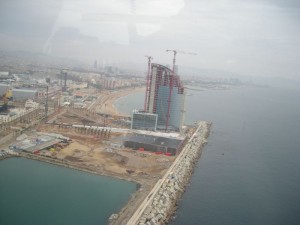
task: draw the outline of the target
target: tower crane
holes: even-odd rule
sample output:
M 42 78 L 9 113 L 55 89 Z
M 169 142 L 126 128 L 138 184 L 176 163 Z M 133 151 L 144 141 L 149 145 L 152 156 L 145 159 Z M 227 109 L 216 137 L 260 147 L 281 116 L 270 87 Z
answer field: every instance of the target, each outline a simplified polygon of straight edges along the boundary
M 146 90 L 145 95 L 144 108 L 144 112 L 146 112 L 147 108 L 146 110 L 147 105 L 148 97 L 150 90 L 150 76 L 151 64 L 151 60 L 154 58 L 151 56 L 146 56 L 148 55 L 144 56 L 148 59 L 148 68 L 146 80 Z
M 64 85 L 62 89 L 62 91 L 67 91 L 67 70 L 69 70 L 69 68 L 64 68 L 62 69 L 61 70 L 61 75 L 64 76 Z
M 173 52 L 173 73 L 175 72 L 175 68 L 176 58 L 177 53 L 183 54 L 196 55 L 197 55 L 197 53 L 191 52 L 187 52 L 183 51 L 173 50 L 167 49 L 166 52 Z
M 197 53 L 190 52 L 186 52 L 182 51 L 174 50 L 167 49 L 166 52 L 173 52 L 173 63 L 172 74 L 170 80 L 170 88 L 168 100 L 168 106 L 166 120 L 167 118 L 166 125 L 166 131 L 168 128 L 170 117 L 170 112 L 171 100 L 173 85 L 173 81 L 175 74 L 175 69 L 176 57 L 177 53 L 184 54 L 197 55 Z

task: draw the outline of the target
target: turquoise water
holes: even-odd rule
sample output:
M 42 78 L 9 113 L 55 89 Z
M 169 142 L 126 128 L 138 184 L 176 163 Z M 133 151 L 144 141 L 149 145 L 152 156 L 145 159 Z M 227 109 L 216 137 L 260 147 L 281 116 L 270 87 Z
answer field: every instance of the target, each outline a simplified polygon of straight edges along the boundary
M 239 88 L 223 91 L 212 90 L 199 92 L 191 91 L 192 95 L 187 97 L 187 122 L 191 123 L 197 120 L 205 120 L 212 121 L 213 125 L 208 143 L 196 167 L 189 186 L 180 202 L 176 217 L 170 224 L 175 225 L 217 225 L 221 224 L 230 225 L 279 225 L 283 224 L 296 225 L 300 224 L 300 216 L 298 212 L 300 207 L 300 194 L 299 190 L 300 178 L 300 100 L 300 85 L 282 85 L 266 88 Z M 27 224 L 106 224 L 107 219 L 112 213 L 116 212 L 124 205 L 136 188 L 134 184 L 109 178 L 96 176 L 43 163 L 22 159 L 9 159 L 0 162 L 0 224 L 10 225 Z M 141 108 L 144 98 L 143 93 L 137 93 L 120 99 L 116 104 L 120 111 L 130 113 L 132 108 Z
M 288 83 L 271 84 L 268 88 L 245 87 L 226 90 L 189 91 L 192 95 L 187 97 L 187 109 L 186 122 L 191 123 L 197 120 L 205 120 L 214 122 L 208 142 L 192 176 L 191 183 L 187 188 L 180 203 L 175 219 L 169 224 L 176 225 L 259 225 L 300 225 L 300 219 L 300 162 L 300 85 Z M 143 94 L 126 97 L 118 104 L 129 105 L 141 105 L 143 101 Z
M 132 193 L 136 191 L 136 184 L 107 177 L 94 175 L 41 162 L 20 158 L 11 158 L 0 161 L 0 225 L 35 225 L 39 224 L 44 225 L 102 225 L 107 223 L 107 220 L 112 213 L 117 213 L 126 203 L 129 199 Z

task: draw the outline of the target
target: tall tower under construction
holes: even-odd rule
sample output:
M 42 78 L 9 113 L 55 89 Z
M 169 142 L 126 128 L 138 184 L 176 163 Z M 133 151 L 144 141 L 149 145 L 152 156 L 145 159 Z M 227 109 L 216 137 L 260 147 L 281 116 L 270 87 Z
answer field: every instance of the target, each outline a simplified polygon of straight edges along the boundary
M 151 63 L 151 69 L 147 78 L 147 82 L 145 104 L 145 112 L 150 113 L 157 114 L 157 121 L 158 129 L 175 130 L 179 130 L 182 128 L 184 116 L 184 112 L 185 90 L 179 76 L 175 72 L 164 66 L 156 63 Z

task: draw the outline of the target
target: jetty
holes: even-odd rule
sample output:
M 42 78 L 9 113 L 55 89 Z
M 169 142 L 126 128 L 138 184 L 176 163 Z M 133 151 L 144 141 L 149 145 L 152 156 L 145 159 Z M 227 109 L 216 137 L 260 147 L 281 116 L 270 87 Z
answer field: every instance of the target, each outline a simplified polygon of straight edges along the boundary
M 176 159 L 164 176 L 160 179 L 158 181 L 144 200 L 126 224 L 129 225 L 150 225 L 165 224 L 170 218 L 175 211 L 176 205 L 185 188 L 194 169 L 194 165 L 201 154 L 203 146 L 207 143 L 207 137 L 208 137 L 211 124 L 204 121 L 197 122 L 198 127 L 192 135 L 189 140 Z

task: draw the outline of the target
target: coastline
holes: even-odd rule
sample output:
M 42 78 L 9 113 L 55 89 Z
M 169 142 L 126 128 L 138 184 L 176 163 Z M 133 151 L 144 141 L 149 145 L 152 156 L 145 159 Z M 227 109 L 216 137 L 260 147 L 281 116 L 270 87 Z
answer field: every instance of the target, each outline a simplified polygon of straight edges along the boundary
M 135 183 L 137 188 L 137 189 L 131 196 L 127 203 L 117 212 L 120 216 L 119 217 L 127 220 L 133 214 L 136 209 L 146 196 L 156 182 L 158 178 L 154 177 L 149 177 L 145 175 L 128 174 L 124 174 L 116 173 L 112 171 L 100 169 L 89 165 L 77 164 L 79 163 L 49 157 L 23 152 L 13 155 L 7 155 L 6 157 L 2 157 L 1 160 L 15 157 L 19 157 L 51 164 L 67 168 L 101 176 L 105 176 L 126 181 Z M 101 98 L 99 102 L 102 110 L 101 113 L 105 113 L 114 115 L 129 116 L 118 111 L 114 104 L 116 100 L 120 98 L 137 92 L 141 92 L 145 90 L 145 87 L 126 89 L 116 92 L 108 92 L 102 93 L 103 98 Z M 95 109 L 98 111 L 96 107 Z
M 211 123 L 203 121 L 198 122 L 198 127 L 188 141 L 184 148 L 166 172 L 163 177 L 157 180 L 157 181 L 144 197 L 143 201 L 138 204 L 138 202 L 131 202 L 135 205 L 136 209 L 130 216 L 130 220 L 125 220 L 121 217 L 129 207 L 133 207 L 129 203 L 133 198 L 125 205 L 119 213 L 111 217 L 109 223 L 111 225 L 117 225 L 121 224 L 128 225 L 146 224 L 148 221 L 151 224 L 166 224 L 176 212 L 177 208 L 177 204 L 180 200 L 182 195 L 185 191 L 186 186 L 189 182 L 195 166 L 201 156 L 203 149 L 207 142 L 212 124 Z M 115 101 L 118 99 L 134 92 L 130 92 L 111 99 L 110 103 L 116 114 L 120 115 L 115 106 Z M 182 175 L 177 177 L 177 181 L 171 184 L 172 191 L 170 193 L 170 179 L 177 173 Z M 165 191 L 169 191 L 167 198 L 166 196 Z M 144 187 L 141 183 L 141 189 Z M 165 204 L 167 200 L 169 204 Z M 138 189 L 135 194 L 139 192 Z M 186 171 L 183 174 L 182 171 Z
M 121 208 L 119 212 L 114 212 L 118 214 L 118 219 L 115 224 L 125 224 L 121 221 L 127 221 L 134 213 L 138 207 L 145 198 L 158 179 L 159 178 L 153 179 L 153 176 L 150 180 L 149 177 L 145 176 L 144 177 L 131 175 L 123 175 L 115 173 L 111 171 L 100 171 L 95 168 L 89 167 L 91 166 L 77 165 L 75 163 L 63 160 L 56 159 L 38 155 L 31 154 L 24 152 L 12 157 L 20 157 L 25 158 L 30 160 L 34 160 L 50 164 L 67 168 L 84 172 L 100 176 L 105 176 L 126 181 L 135 183 L 137 188 L 135 192 L 131 196 L 127 203 Z M 109 220 L 108 223 L 109 225 Z
M 104 114 L 109 114 L 119 116 L 123 116 L 125 117 L 130 116 L 125 113 L 118 111 L 115 104 L 117 100 L 128 95 L 133 94 L 139 92 L 143 92 L 145 91 L 145 87 L 136 87 L 138 88 L 125 89 L 114 93 L 108 92 L 109 93 L 104 93 L 104 96 L 102 97 L 100 107 L 98 107 L 97 111 Z
M 100 169 L 92 166 L 91 165 L 79 164 L 75 162 L 47 157 L 28 153 L 20 153 L 19 157 L 21 157 L 44 162 L 60 166 L 85 172 L 90 173 L 101 176 L 108 176 L 114 178 L 136 183 L 137 189 L 132 195 L 126 204 L 121 209 L 117 214 L 113 214 L 108 223 L 112 225 L 126 224 L 131 225 L 130 219 L 131 219 L 143 204 L 144 201 L 148 199 L 150 193 L 152 193 L 152 190 L 161 184 L 163 177 L 165 178 L 168 174 L 167 170 L 168 171 L 176 165 L 176 162 L 181 161 L 180 157 L 181 153 L 177 156 L 175 160 L 165 172 L 159 177 L 150 177 L 146 175 L 128 174 L 119 174 L 112 171 Z M 142 87 L 141 88 L 129 89 L 123 90 L 119 92 L 113 93 L 106 93 L 106 100 L 102 102 L 101 106 L 103 110 L 102 114 L 103 113 L 110 113 L 114 115 L 126 115 L 118 111 L 115 105 L 115 101 L 125 96 L 138 92 L 142 92 L 146 88 Z M 202 151 L 204 145 L 201 145 L 198 150 L 198 155 L 191 160 L 191 164 L 192 166 L 189 173 L 185 176 L 182 182 L 183 185 L 174 197 L 175 201 L 172 201 L 171 207 L 169 207 L 166 215 L 163 221 L 167 222 L 176 210 L 176 205 L 184 191 L 185 187 L 189 180 L 193 170 L 194 166 L 198 159 L 201 155 Z M 206 135 L 207 137 L 209 133 L 209 127 Z
M 187 185 L 194 170 L 195 165 L 202 153 L 204 147 L 207 142 L 207 139 L 210 133 L 211 123 L 203 121 L 200 121 L 197 128 L 190 137 L 188 142 L 163 177 L 158 180 L 156 184 L 130 219 L 125 225 L 150 224 L 157 224 L 162 225 L 167 223 L 175 212 L 177 208 L 176 206 L 185 190 L 186 185 Z

